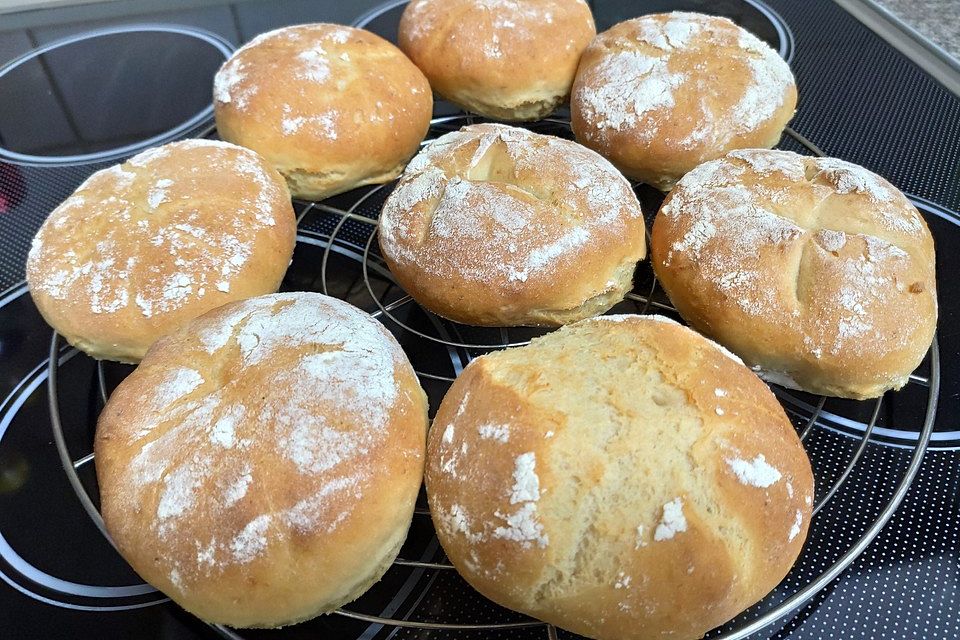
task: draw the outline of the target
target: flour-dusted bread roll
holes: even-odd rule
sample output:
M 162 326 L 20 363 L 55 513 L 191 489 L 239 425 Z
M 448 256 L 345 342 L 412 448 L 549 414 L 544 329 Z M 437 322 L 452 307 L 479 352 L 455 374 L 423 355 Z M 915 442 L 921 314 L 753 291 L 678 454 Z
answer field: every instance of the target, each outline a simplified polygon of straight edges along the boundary
M 143 152 L 124 163 L 95 173 L 49 216 L 34 239 L 27 261 L 27 279 L 33 300 L 46 321 L 76 347 L 97 359 L 138 362 L 153 342 L 209 310 L 232 301 L 276 291 L 289 265 L 295 244 L 296 219 L 283 178 L 253 151 L 222 142 L 198 139 L 177 142 Z
M 118 549 L 140 576 L 205 621 L 240 627 L 276 627 L 305 620 L 357 598 L 386 571 L 405 539 L 422 478 L 428 407 L 415 373 L 395 340 L 376 320 L 344 302 L 311 292 L 267 295 L 227 305 L 202 316 L 177 333 L 157 342 L 137 369 L 114 391 L 98 422 L 95 449 L 103 518 Z
M 620 23 L 596 37 L 581 59 L 571 98 L 572 126 L 578 140 L 608 158 L 629 177 L 667 191 L 686 172 L 735 148 L 774 147 L 793 115 L 798 95 L 790 67 L 765 43 L 727 19 L 691 13 L 676 13 L 648 15 Z
M 744 150 L 703 165 L 686 175 L 667 198 L 656 218 L 651 241 L 655 272 L 679 312 L 693 327 L 731 349 L 769 381 L 813 393 L 859 399 L 879 396 L 889 389 L 900 389 L 921 361 L 933 340 L 937 318 L 934 241 L 925 223 L 908 199 L 887 181 L 861 167 L 836 159 L 806 157 L 783 151 Z
M 443 400 L 429 434 L 426 479 L 430 508 L 441 544 L 458 571 L 476 589 L 494 601 L 585 636 L 603 640 L 694 639 L 731 618 L 772 590 L 792 566 L 805 539 L 812 512 L 813 479 L 809 461 L 788 418 L 766 385 L 727 352 L 694 332 L 663 318 L 644 316 L 607 316 L 576 323 L 524 346 L 476 358 L 462 373 Z
M 646 256 L 643 213 L 629 184 L 615 168 L 597 154 L 573 142 L 503 125 L 471 125 L 434 141 L 412 161 L 383 208 L 379 226 L 381 250 L 397 282 L 422 305 L 440 315 L 467 324 L 491 326 L 535 325 L 554 326 L 602 313 L 621 300 L 631 287 L 635 264 Z
M 426 75 L 433 89 L 440 95 L 470 111 L 493 118 L 512 121 L 537 120 L 553 112 L 568 97 L 581 55 L 596 33 L 591 12 L 585 0 L 414 0 L 404 10 L 399 27 L 399 46 Z
M 427 79 L 405 55 L 391 43 L 365 30 L 321 23 L 287 27 L 260 35 L 236 51 L 217 73 L 214 84 L 214 110 L 219 134 L 226 140 L 254 149 L 272 163 L 287 180 L 292 193 L 296 198 L 321 199 L 362 185 L 385 183 L 399 175 L 427 132 L 432 114 L 432 96 Z

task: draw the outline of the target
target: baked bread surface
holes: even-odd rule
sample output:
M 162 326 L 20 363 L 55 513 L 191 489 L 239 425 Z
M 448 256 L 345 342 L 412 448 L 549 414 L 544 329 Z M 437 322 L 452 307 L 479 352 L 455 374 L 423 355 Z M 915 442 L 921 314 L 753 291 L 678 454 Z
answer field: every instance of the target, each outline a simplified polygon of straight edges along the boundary
M 595 37 L 581 59 L 571 95 L 571 125 L 578 141 L 604 155 L 631 179 L 640 180 L 666 192 L 688 171 L 733 149 L 774 147 L 796 108 L 797 90 L 792 73 L 786 62 L 764 42 L 728 19 L 692 13 L 651 14 L 622 22 Z
M 426 484 L 430 507 L 441 545 L 461 575 L 480 592 L 499 604 L 597 640 L 699 637 L 765 596 L 787 573 L 801 550 L 812 512 L 813 478 L 809 462 L 789 419 L 767 386 L 730 354 L 693 331 L 661 318 L 646 316 L 604 316 L 572 324 L 522 347 L 485 355 L 471 362 L 444 397 L 428 437 Z
M 138 368 L 116 388 L 100 417 L 94 443 L 104 522 L 117 548 L 138 574 L 202 620 L 238 627 L 275 627 L 306 620 L 357 598 L 387 570 L 405 538 L 422 478 L 427 421 L 427 401 L 413 370 L 397 342 L 377 321 L 347 303 L 318 294 L 301 292 L 258 297 L 220 307 L 154 345 Z
M 471 125 L 435 140 L 414 159 L 384 205 L 380 219 L 379 240 L 382 253 L 398 283 L 422 305 L 441 316 L 468 324 L 494 326 L 533 325 L 556 326 L 601 313 L 620 301 L 631 288 L 635 264 L 646 256 L 645 228 L 641 208 L 630 185 L 616 169 L 597 154 L 573 142 L 503 125 Z
M 296 220 L 289 193 L 281 176 L 255 152 L 223 142 L 199 138 L 172 143 L 146 151 L 119 165 L 96 172 L 51 213 L 34 238 L 25 269 L 32 298 L 46 321 L 72 344 L 96 359 L 138 362 L 155 340 L 180 328 L 196 316 L 229 302 L 277 291 L 292 257 L 296 233 Z
M 216 74 L 214 85 L 214 108 L 219 135 L 225 139 L 255 150 L 269 160 L 286 179 L 294 198 L 319 200 L 362 185 L 386 183 L 398 176 L 426 134 L 432 114 L 432 95 L 426 77 L 396 46 L 368 31 L 334 24 L 318 23 L 286 27 L 259 35 L 234 53 Z
M 596 33 L 591 11 L 584 0 L 413 0 L 405 9 L 399 25 L 399 46 L 425 74 L 436 93 L 472 112 L 496 119 L 511 121 L 529 121 L 541 119 L 555 110 L 568 97 L 581 55 Z
M 928 351 L 936 329 L 937 307 L 934 241 L 926 224 L 911 202 L 885 179 L 861 167 L 838 159 L 805 157 L 785 151 L 742 150 L 703 165 L 685 176 L 664 202 L 653 225 L 651 253 L 656 275 L 678 311 L 693 327 L 731 349 L 771 382 L 819 394 L 865 400 L 902 387 Z

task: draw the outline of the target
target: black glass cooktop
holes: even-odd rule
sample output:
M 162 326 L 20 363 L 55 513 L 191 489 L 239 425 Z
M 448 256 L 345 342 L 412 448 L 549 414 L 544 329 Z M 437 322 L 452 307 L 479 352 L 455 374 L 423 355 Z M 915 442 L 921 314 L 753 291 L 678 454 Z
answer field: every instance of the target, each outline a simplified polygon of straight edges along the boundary
M 116 27 L 79 34 L 41 47 L 7 67 L 0 76 L 0 95 L 14 99 L 0 99 L 0 158 L 32 162 L 72 162 L 119 157 L 190 133 L 196 126 L 211 122 L 210 79 L 233 48 L 218 36 L 193 29 L 158 25 L 134 28 Z
M 333 616 L 281 631 L 233 632 L 207 627 L 151 590 L 121 561 L 81 506 L 62 468 L 52 437 L 47 359 L 51 336 L 21 284 L 28 241 L 50 210 L 92 172 L 136 150 L 171 138 L 210 134 L 210 87 L 215 70 L 233 47 L 272 27 L 317 20 L 359 24 L 394 40 L 402 2 L 245 2 L 182 7 L 161 13 L 130 0 L 46 13 L 34 23 L 0 20 L 0 53 L 20 61 L 0 74 L 0 276 L 0 366 L 0 638 L 384 638 L 453 639 L 546 637 L 543 627 L 468 631 L 426 631 Z M 760 36 L 790 61 L 798 80 L 801 101 L 792 127 L 830 154 L 866 165 L 891 179 L 913 199 L 935 234 L 939 261 L 941 393 L 929 450 L 896 515 L 851 567 L 798 611 L 750 638 L 960 638 L 960 504 L 960 331 L 956 331 L 960 287 L 952 276 L 960 247 L 960 99 L 829 0 L 597 1 L 591 3 L 600 30 L 626 18 L 660 10 L 693 10 L 728 16 Z M 882 403 L 870 439 L 861 445 L 875 405 L 827 399 L 809 436 L 808 449 L 823 488 L 838 484 L 838 492 L 817 516 L 803 558 L 773 598 L 783 598 L 809 582 L 852 548 L 893 500 L 915 454 L 931 392 L 931 361 L 926 361 L 908 388 Z M 466 623 L 512 623 L 523 619 L 484 602 L 450 571 L 409 568 L 392 572 L 355 610 L 387 617 Z M 57 411 L 81 484 L 96 497 L 94 466 L 87 456 L 102 398 L 130 369 L 126 366 L 97 364 L 58 343 Z M 353 220 L 340 228 L 336 249 L 330 253 L 331 293 L 375 310 L 359 269 L 370 228 Z M 284 287 L 319 290 L 317 267 L 337 217 L 312 210 L 303 218 L 295 260 Z M 435 342 L 397 333 L 417 367 L 439 377 L 455 375 L 477 350 L 439 348 Z M 401 554 L 410 561 L 443 562 L 423 514 Z M 816 409 L 820 399 L 776 389 L 799 429 Z M 432 319 L 413 308 L 404 310 L 399 320 L 429 334 Z M 399 298 L 387 279 L 372 272 L 367 279 L 383 301 Z M 387 189 L 369 195 L 355 211 L 375 218 Z M 434 409 L 447 384 L 424 378 Z M 348 208 L 361 199 L 356 192 L 331 199 L 333 207 Z M 641 188 L 645 211 L 655 212 L 659 196 Z M 781 147 L 809 153 L 796 138 L 785 137 Z M 762 606 L 741 617 L 737 629 L 765 611 Z M 457 113 L 451 105 L 437 104 L 437 116 Z M 479 334 L 461 335 L 461 341 L 487 339 Z

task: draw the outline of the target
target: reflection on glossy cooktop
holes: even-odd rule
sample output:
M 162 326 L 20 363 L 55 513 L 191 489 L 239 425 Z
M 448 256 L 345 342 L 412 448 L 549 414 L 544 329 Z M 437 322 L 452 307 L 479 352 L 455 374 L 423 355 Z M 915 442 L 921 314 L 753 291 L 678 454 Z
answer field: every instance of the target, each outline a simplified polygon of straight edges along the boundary
M 0 100 L 0 154 L 16 159 L 12 154 L 59 157 L 92 154 L 140 143 L 146 145 L 187 130 L 194 123 L 210 116 L 212 77 L 231 49 L 215 37 L 199 37 L 187 31 L 149 29 L 145 28 L 78 38 L 15 62 L 0 73 L 0 96 L 18 96 L 15 100 Z

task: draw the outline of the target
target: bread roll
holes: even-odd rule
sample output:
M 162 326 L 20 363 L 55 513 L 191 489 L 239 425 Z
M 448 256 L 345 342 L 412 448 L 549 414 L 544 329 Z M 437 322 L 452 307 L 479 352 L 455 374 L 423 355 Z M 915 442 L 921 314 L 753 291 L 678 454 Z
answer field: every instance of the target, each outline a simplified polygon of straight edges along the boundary
M 660 281 L 681 315 L 695 328 L 730 348 L 771 382 L 819 394 L 864 400 L 904 386 L 932 343 L 937 317 L 934 244 L 925 222 L 906 197 L 884 179 L 856 165 L 836 159 L 804 157 L 784 151 L 745 150 L 705 164 L 685 176 L 667 198 L 656 218 L 652 238 L 653 265 Z
M 646 253 L 643 213 L 629 183 L 603 158 L 574 142 L 502 125 L 472 125 L 437 139 L 412 161 L 382 210 L 379 229 L 381 250 L 397 282 L 422 305 L 440 315 L 467 324 L 497 326 L 526 325 L 558 325 L 601 313 L 620 301 L 631 287 L 635 265 Z
M 399 27 L 399 46 L 426 75 L 434 91 L 467 110 L 492 118 L 512 121 L 537 120 L 552 113 L 568 96 L 580 56 L 596 33 L 590 9 L 584 0 L 414 0 L 404 10 Z
M 294 197 L 316 201 L 362 185 L 388 182 L 398 176 L 428 131 L 432 111 L 432 97 L 427 79 L 393 44 L 365 30 L 324 23 L 287 27 L 262 34 L 236 51 L 217 73 L 214 84 L 215 121 L 222 138 L 256 150 L 277 168 L 287 181 Z
M 790 67 L 768 45 L 726 18 L 678 12 L 645 16 L 617 24 L 595 38 L 582 57 L 571 96 L 571 124 L 579 142 L 601 153 L 631 178 L 667 191 L 681 176 L 704 161 L 716 158 L 733 149 L 775 146 L 794 111 L 798 97 Z
M 396 341 L 376 320 L 344 302 L 311 292 L 265 296 L 227 305 L 202 316 L 175 334 L 156 342 L 138 368 L 113 393 L 99 420 L 94 444 L 104 522 L 119 551 L 138 574 L 202 620 L 238 627 L 275 627 L 306 620 L 358 597 L 385 572 L 405 539 L 421 482 L 427 421 L 427 401 L 413 370 Z
M 813 479 L 809 461 L 789 420 L 767 386 L 727 352 L 692 331 L 662 318 L 646 316 L 605 316 L 573 324 L 523 347 L 489 354 L 472 361 L 445 396 L 429 433 L 426 478 L 430 507 L 441 545 L 459 572 L 475 588 L 493 601 L 573 632 L 601 640 L 694 639 L 731 618 L 768 593 L 785 576 L 801 550 L 812 513 Z
M 292 258 L 296 233 L 296 219 L 283 178 L 252 151 L 223 142 L 199 139 L 177 142 L 143 152 L 124 163 L 95 173 L 49 216 L 34 239 L 27 261 L 27 279 L 33 300 L 46 321 L 76 347 L 97 359 L 138 362 L 155 340 L 184 326 L 189 320 L 228 302 L 276 291 Z

